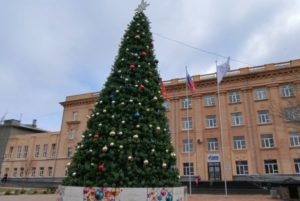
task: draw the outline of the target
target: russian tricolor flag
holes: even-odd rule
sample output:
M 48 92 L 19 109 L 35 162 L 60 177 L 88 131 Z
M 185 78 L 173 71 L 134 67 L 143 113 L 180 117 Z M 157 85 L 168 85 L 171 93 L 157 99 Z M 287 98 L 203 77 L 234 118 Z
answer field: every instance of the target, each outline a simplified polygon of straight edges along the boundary
M 196 89 L 195 85 L 192 78 L 189 74 L 186 68 L 186 79 L 187 87 L 191 90 L 192 94 Z

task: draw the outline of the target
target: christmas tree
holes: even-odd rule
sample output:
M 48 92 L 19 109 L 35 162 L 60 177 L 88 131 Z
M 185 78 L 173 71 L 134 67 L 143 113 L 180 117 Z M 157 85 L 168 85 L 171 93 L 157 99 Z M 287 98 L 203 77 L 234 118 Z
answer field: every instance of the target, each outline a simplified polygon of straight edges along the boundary
M 161 94 L 160 87 L 161 79 L 157 70 L 157 66 L 158 62 L 155 58 L 152 35 L 148 20 L 144 13 L 144 9 L 148 4 L 142 0 L 122 40 L 118 55 L 115 60 L 111 73 L 99 95 L 99 97 L 87 123 L 87 128 L 82 137 L 82 141 L 78 145 L 71 164 L 68 169 L 68 175 L 64 180 L 62 184 L 72 186 L 129 187 L 171 187 L 179 185 L 178 172 L 176 165 L 176 156 L 170 140 L 170 136 L 167 119 L 165 115 L 164 100 Z

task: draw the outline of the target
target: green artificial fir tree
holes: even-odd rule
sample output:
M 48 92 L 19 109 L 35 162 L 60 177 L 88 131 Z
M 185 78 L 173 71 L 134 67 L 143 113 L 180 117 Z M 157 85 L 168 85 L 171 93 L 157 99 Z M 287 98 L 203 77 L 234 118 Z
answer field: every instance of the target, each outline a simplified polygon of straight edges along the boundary
M 143 0 L 142 3 L 138 8 L 124 36 L 117 56 L 110 75 L 107 80 L 104 87 L 100 93 L 94 109 L 87 123 L 87 129 L 83 134 L 83 139 L 78 145 L 71 164 L 68 169 L 68 175 L 64 180 L 62 184 L 72 186 L 90 186 L 113 187 L 171 187 L 179 185 L 178 172 L 176 165 L 176 156 L 170 140 L 170 136 L 167 119 L 165 115 L 165 109 L 163 105 L 164 100 L 161 94 L 160 87 L 161 78 L 158 73 L 157 68 L 158 61 L 155 58 L 153 46 L 152 34 L 150 30 L 149 22 L 143 11 L 147 5 Z

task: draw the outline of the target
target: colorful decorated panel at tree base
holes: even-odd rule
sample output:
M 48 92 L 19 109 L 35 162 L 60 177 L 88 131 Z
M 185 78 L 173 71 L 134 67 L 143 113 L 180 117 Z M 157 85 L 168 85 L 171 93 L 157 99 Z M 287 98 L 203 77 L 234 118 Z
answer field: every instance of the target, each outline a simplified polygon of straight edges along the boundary
M 150 201 L 185 201 L 186 195 L 184 187 L 157 188 L 112 188 L 90 187 L 71 187 L 59 186 L 59 201 L 143 201 L 141 200 Z

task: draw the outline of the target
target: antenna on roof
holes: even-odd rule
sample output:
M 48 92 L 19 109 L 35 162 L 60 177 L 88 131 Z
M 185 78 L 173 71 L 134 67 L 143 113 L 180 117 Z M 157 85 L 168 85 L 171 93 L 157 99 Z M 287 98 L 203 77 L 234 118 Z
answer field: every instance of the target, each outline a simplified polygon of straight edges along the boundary
M 7 113 L 6 111 L 2 117 L 1 116 L 0 124 L 3 124 L 4 121 L 7 114 Z

